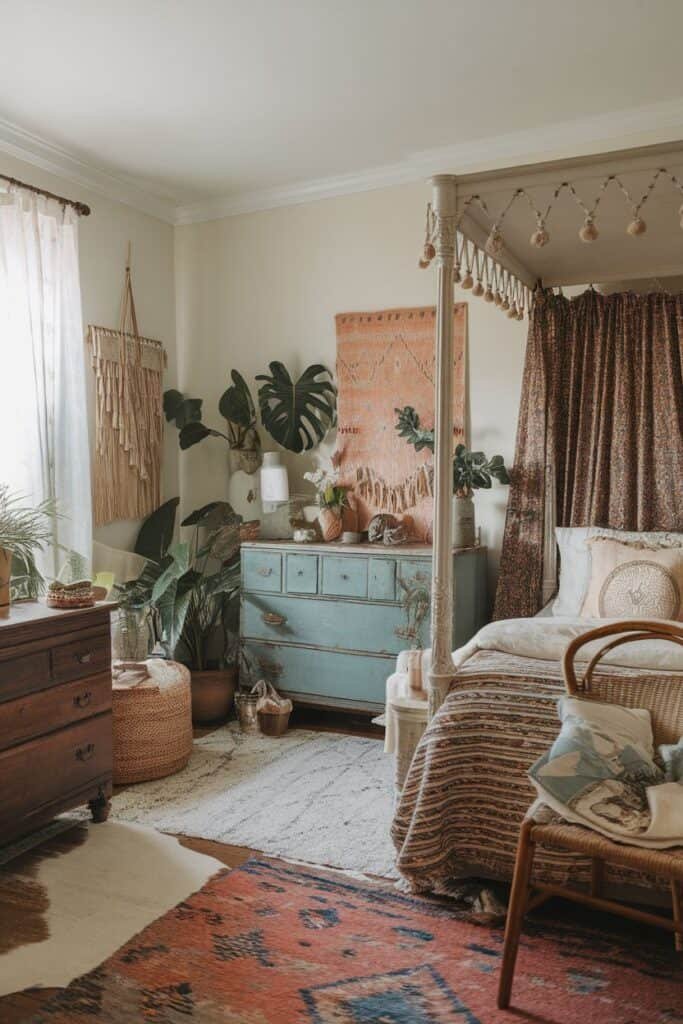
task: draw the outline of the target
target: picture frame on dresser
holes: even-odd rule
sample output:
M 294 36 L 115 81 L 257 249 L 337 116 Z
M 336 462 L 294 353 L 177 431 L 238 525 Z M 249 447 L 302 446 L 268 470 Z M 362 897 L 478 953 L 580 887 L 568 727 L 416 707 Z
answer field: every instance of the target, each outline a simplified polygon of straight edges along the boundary
M 393 547 L 367 543 L 356 545 L 328 543 L 299 544 L 291 541 L 254 541 L 241 544 L 241 588 L 240 643 L 247 660 L 283 693 L 298 703 L 377 713 L 384 707 L 386 678 L 393 672 L 397 654 L 411 644 L 406 634 L 405 586 L 416 580 L 431 588 L 432 550 L 428 544 L 409 544 Z M 453 550 L 454 599 L 453 610 L 453 631 L 455 647 L 466 643 L 488 619 L 486 547 Z M 429 645 L 430 619 L 427 612 L 416 647 Z
M 96 823 L 107 819 L 112 788 L 112 708 L 110 614 L 116 603 L 102 602 L 88 609 L 54 610 L 39 602 L 15 602 L 0 622 L 0 846 L 42 827 L 58 814 L 87 803 Z

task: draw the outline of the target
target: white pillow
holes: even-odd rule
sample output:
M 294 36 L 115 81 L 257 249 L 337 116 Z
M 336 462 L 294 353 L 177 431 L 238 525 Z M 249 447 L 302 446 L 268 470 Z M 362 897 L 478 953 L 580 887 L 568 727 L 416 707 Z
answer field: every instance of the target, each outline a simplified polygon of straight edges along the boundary
M 607 537 L 626 543 L 653 544 L 660 547 L 683 547 L 683 533 L 667 532 L 632 532 L 600 527 L 556 527 L 555 531 L 560 557 L 560 572 L 558 593 L 553 604 L 553 616 L 579 617 L 591 576 L 591 562 L 590 545 L 586 544 L 587 538 L 597 536 Z

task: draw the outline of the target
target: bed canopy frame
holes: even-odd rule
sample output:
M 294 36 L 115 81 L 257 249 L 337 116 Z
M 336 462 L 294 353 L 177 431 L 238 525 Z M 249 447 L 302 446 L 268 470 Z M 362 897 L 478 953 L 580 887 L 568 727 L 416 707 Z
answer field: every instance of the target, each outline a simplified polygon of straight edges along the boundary
M 431 179 L 432 199 L 427 208 L 424 241 L 419 266 L 436 266 L 436 339 L 433 561 L 431 604 L 431 667 L 429 679 L 429 715 L 433 715 L 446 697 L 454 675 L 452 656 L 452 545 L 451 522 L 453 432 L 452 417 L 453 314 L 455 285 L 498 307 L 502 314 L 518 321 L 531 314 L 534 288 L 650 279 L 654 289 L 662 287 L 660 279 L 683 273 L 683 143 L 509 170 L 460 177 L 453 174 L 439 174 Z M 551 485 L 546 490 L 543 594 L 547 601 L 556 585 L 552 467 L 547 467 Z

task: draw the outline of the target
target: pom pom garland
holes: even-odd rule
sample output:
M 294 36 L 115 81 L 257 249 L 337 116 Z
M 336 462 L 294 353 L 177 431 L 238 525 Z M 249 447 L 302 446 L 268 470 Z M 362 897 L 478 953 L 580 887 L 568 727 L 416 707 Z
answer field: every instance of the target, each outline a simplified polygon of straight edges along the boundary
M 530 244 L 535 247 L 540 248 L 544 247 L 549 241 L 550 237 L 546 229 L 541 226 L 531 235 Z
M 477 297 L 483 296 L 484 292 L 484 288 L 481 281 L 479 279 L 474 285 L 472 289 L 472 294 Z
M 483 297 L 486 302 L 490 303 L 494 302 L 494 295 L 490 287 L 487 287 L 484 293 Z
M 590 243 L 596 240 L 599 236 L 599 232 L 591 217 L 587 216 L 582 227 L 579 232 L 580 240 L 586 243 Z
M 647 229 L 646 223 L 640 216 L 636 216 L 629 224 L 627 227 L 627 233 L 632 236 L 638 236 L 644 234 Z
M 473 288 L 473 278 L 469 270 L 461 283 L 461 288 L 468 290 Z

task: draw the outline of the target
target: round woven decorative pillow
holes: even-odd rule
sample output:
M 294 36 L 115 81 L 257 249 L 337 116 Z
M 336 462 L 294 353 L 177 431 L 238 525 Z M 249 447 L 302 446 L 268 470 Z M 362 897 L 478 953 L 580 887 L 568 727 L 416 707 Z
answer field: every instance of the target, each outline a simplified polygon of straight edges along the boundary
M 153 780 L 175 773 L 186 766 L 192 751 L 191 689 L 189 669 L 178 663 L 152 659 L 146 662 L 114 664 L 113 704 L 113 782 L 117 785 Z

